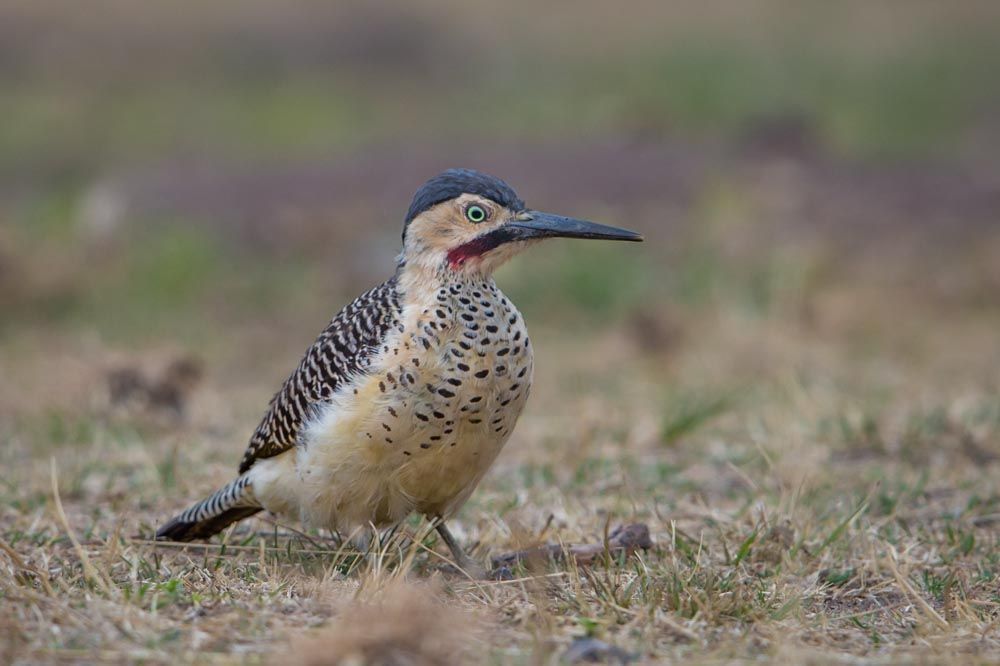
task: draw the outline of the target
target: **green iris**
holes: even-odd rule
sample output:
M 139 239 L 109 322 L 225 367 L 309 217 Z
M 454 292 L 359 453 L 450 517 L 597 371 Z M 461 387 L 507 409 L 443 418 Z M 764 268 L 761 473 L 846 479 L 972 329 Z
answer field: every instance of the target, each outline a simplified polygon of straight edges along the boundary
M 475 223 L 479 223 L 485 220 L 487 216 L 486 211 L 481 206 L 475 205 L 471 205 L 466 210 L 466 216 L 469 221 Z

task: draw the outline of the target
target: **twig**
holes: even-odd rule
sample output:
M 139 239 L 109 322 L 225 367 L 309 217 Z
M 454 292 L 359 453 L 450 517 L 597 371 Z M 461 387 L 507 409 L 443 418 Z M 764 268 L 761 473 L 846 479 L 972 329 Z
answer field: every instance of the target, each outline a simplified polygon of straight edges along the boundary
M 558 561 L 569 555 L 579 564 L 589 564 L 602 554 L 616 555 L 623 552 L 630 554 L 640 549 L 645 550 L 653 546 L 648 527 L 641 522 L 617 528 L 599 544 L 586 544 L 571 546 L 564 546 L 557 544 L 550 544 L 495 556 L 491 561 L 494 568 L 513 565 L 526 560 L 546 560 L 550 559 Z
M 71 529 L 61 501 L 58 486 L 55 457 L 51 457 L 50 462 L 51 480 L 55 506 L 57 515 L 81 562 L 85 576 L 98 585 L 107 596 L 111 597 L 111 586 L 98 572 L 91 563 L 87 554 Z
M 896 565 L 895 558 L 891 556 L 887 558 L 889 564 L 889 568 L 895 578 L 897 583 L 903 590 L 921 609 L 930 619 L 942 629 L 950 629 L 949 623 L 932 607 L 919 594 L 912 586 Z
M 11 559 L 18 568 L 31 573 L 38 573 L 35 569 L 27 564 L 14 549 L 1 538 L 0 539 L 0 550 L 3 550 Z

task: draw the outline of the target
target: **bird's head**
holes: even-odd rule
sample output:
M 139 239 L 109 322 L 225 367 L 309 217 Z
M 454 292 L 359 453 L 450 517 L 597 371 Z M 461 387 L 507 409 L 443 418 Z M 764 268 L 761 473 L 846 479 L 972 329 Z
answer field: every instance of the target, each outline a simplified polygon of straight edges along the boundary
M 556 237 L 610 240 L 641 241 L 642 236 L 632 231 L 529 209 L 506 182 L 494 176 L 468 169 L 450 169 L 429 180 L 416 192 L 406 217 L 403 234 L 402 264 L 438 272 L 443 271 L 472 274 L 488 274 L 527 246 L 543 239 Z

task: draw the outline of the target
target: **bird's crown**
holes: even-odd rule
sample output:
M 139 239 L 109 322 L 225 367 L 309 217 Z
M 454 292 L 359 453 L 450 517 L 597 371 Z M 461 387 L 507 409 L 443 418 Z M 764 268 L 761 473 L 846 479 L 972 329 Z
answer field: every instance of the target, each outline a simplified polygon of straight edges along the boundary
M 405 218 L 403 235 L 404 241 L 407 229 L 414 218 L 434 206 L 465 194 L 474 194 L 491 200 L 504 207 L 514 211 L 524 210 L 525 205 L 510 185 L 499 178 L 476 170 L 453 168 L 436 175 L 421 186 L 415 194 Z

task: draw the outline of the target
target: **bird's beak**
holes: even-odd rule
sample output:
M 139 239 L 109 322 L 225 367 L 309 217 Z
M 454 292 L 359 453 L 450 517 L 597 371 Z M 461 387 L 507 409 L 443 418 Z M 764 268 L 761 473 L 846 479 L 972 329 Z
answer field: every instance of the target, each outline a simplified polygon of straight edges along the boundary
M 527 240 L 556 237 L 629 241 L 642 241 L 643 237 L 638 233 L 624 229 L 538 211 L 531 210 L 519 213 L 505 226 L 513 232 L 517 240 Z

